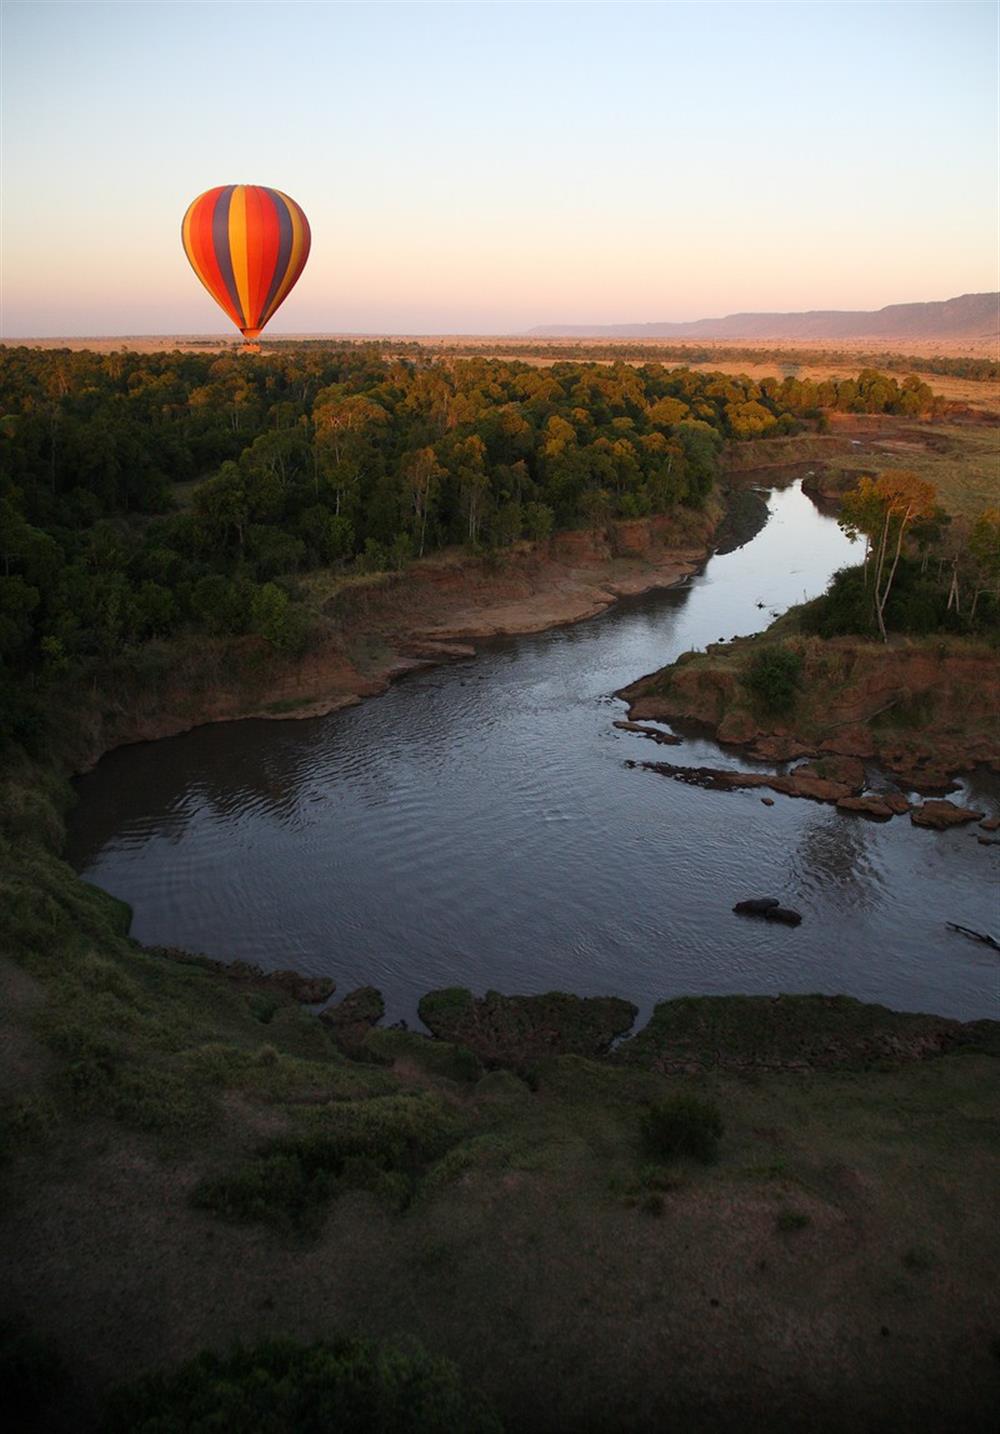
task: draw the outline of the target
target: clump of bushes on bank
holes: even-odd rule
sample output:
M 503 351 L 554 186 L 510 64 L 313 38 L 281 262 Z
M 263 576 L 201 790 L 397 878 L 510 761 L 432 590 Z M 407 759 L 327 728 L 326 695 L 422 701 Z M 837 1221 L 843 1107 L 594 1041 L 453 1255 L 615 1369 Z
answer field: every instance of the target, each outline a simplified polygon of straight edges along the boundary
M 925 568 L 920 560 L 901 558 L 886 607 L 885 620 L 888 631 L 915 636 L 943 633 L 1000 637 L 1000 601 L 990 592 L 980 593 L 973 616 L 971 600 L 948 606 L 949 590 L 934 568 Z M 799 622 L 804 633 L 826 638 L 857 635 L 875 637 L 878 631 L 864 567 L 844 568 L 834 575 L 825 594 L 802 608 Z
M 484 1397 L 463 1387 L 458 1369 L 448 1360 L 431 1356 L 417 1348 L 407 1352 L 356 1338 L 305 1346 L 284 1338 L 237 1350 L 223 1356 L 207 1351 L 174 1370 L 149 1375 L 113 1396 L 104 1434 L 203 1434 L 224 1429 L 229 1434 L 326 1434 L 333 1429 L 339 1434 L 502 1434 L 500 1420 Z
M 461 1125 L 439 1097 L 423 1093 L 414 1095 L 393 1095 L 331 1106 L 310 1128 L 270 1141 L 254 1155 L 223 1175 L 202 1181 L 193 1194 L 194 1203 L 232 1221 L 265 1223 L 302 1235 L 316 1232 L 328 1203 L 346 1188 L 367 1189 L 399 1208 L 407 1206 L 424 1171 L 462 1136 Z
M 787 646 L 769 645 L 761 648 L 752 655 L 743 672 L 742 681 L 756 705 L 768 714 L 777 715 L 789 712 L 795 706 L 802 670 L 802 655 Z
M 717 1104 L 713 1101 L 686 1094 L 681 1094 L 663 1100 L 651 1106 L 642 1118 L 641 1129 L 644 1142 L 651 1155 L 660 1158 L 689 1157 L 709 1164 L 716 1158 L 718 1143 L 724 1131 L 724 1124 Z

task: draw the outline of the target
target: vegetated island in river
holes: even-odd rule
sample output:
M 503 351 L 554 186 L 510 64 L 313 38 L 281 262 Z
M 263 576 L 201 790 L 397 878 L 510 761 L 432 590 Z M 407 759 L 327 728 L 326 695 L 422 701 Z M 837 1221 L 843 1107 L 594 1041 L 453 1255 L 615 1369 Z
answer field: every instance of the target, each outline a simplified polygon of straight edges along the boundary
M 954 776 L 983 765 L 1000 772 L 996 716 L 1000 703 L 1000 670 L 995 649 L 982 640 L 932 638 L 903 640 L 888 649 L 876 642 L 841 637 L 826 640 L 801 632 L 802 612 L 794 609 L 782 616 L 762 635 L 711 646 L 705 653 L 682 654 L 677 662 L 621 690 L 631 723 L 696 724 L 720 743 L 742 748 L 752 759 L 782 764 L 809 757 L 793 774 L 719 771 L 715 785 L 771 787 L 780 792 L 839 802 L 844 810 L 866 810 L 853 804 L 863 789 L 867 761 L 895 779 L 900 789 L 928 793 L 952 791 Z M 755 692 L 754 676 L 787 654 L 792 659 L 796 694 L 790 711 L 772 712 Z M 883 794 L 872 800 L 871 815 L 889 816 Z

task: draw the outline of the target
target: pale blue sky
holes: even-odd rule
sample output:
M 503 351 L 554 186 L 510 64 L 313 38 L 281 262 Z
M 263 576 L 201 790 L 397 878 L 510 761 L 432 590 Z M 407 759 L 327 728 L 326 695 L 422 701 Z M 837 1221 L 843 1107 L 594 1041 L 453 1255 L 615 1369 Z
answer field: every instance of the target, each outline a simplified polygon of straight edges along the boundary
M 862 308 L 997 288 L 997 8 L 992 4 L 366 4 L 3 4 L 3 335 L 220 332 L 228 325 L 192 275 L 179 244 L 179 223 L 189 200 L 216 183 L 260 183 L 284 189 L 302 205 L 313 226 L 313 253 L 304 275 L 268 331 L 508 332 L 539 323 L 693 318 L 743 309 Z

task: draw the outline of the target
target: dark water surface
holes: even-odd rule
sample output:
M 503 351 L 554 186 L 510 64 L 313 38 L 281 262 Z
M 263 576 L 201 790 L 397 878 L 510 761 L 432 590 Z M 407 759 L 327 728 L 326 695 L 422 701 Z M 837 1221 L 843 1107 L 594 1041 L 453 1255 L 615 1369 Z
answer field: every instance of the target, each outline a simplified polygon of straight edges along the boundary
M 770 495 L 771 521 L 747 547 L 714 559 L 688 587 L 620 603 L 600 617 L 538 636 L 489 642 L 473 660 L 420 673 L 356 708 L 318 720 L 227 723 L 111 753 L 80 780 L 67 857 L 85 877 L 132 904 L 137 939 L 334 976 L 341 992 L 369 982 L 384 991 L 390 1019 L 413 1016 L 419 994 L 444 984 L 525 993 L 552 989 L 624 995 L 647 1011 L 657 999 L 688 993 L 845 992 L 867 1000 L 967 1018 L 1000 1014 L 1000 957 L 944 928 L 948 919 L 982 930 L 997 927 L 997 849 L 979 846 L 967 828 L 944 833 L 916 830 L 905 818 L 878 825 L 814 803 L 777 796 L 769 809 L 754 792 L 709 792 L 622 765 L 662 755 L 650 742 L 612 727 L 625 710 L 611 692 L 694 647 L 762 628 L 772 614 L 823 589 L 831 572 L 858 557 L 833 521 L 817 511 L 796 485 Z M 803 911 L 802 927 L 792 930 L 733 916 L 735 899 L 769 893 Z M 663 755 L 678 763 L 739 765 L 708 741 L 692 741 Z M 999 783 L 983 776 L 965 787 L 991 813 L 1000 805 Z

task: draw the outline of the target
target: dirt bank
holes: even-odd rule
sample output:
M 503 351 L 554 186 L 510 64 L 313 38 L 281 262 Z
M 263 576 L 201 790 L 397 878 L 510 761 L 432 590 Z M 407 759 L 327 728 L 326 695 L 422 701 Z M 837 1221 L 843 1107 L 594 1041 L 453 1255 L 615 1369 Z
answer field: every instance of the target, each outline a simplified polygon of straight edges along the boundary
M 461 550 L 449 550 L 411 565 L 404 572 L 344 580 L 322 571 L 303 579 L 303 595 L 315 618 L 315 635 L 305 654 L 281 659 L 260 639 L 189 641 L 146 650 L 143 670 L 125 669 L 104 688 L 101 710 L 92 712 L 72 761 L 77 770 L 87 770 L 109 749 L 132 742 L 161 739 L 209 722 L 254 718 L 300 718 L 324 715 L 384 691 L 393 680 L 414 669 L 474 655 L 473 641 L 500 636 L 534 633 L 594 616 L 620 598 L 674 585 L 691 576 L 708 557 L 722 510 L 716 503 L 703 510 L 618 522 L 601 531 L 560 532 L 543 544 L 521 543 L 499 558 L 472 556 Z
M 959 638 L 895 639 L 890 646 L 852 638 L 822 639 L 791 635 L 786 640 L 803 658 L 798 694 L 792 709 L 782 717 L 762 715 L 742 679 L 743 668 L 758 647 L 787 635 L 790 623 L 786 616 L 763 636 L 712 647 L 704 654 L 684 654 L 678 662 L 642 679 L 618 694 L 628 702 L 632 721 L 695 722 L 708 729 L 718 742 L 741 746 L 754 758 L 781 762 L 800 757 L 851 757 L 871 762 L 894 775 L 901 784 L 917 790 L 947 789 L 951 777 L 983 763 L 1000 771 L 1000 752 L 996 716 L 1000 706 L 1000 658 L 985 643 Z

